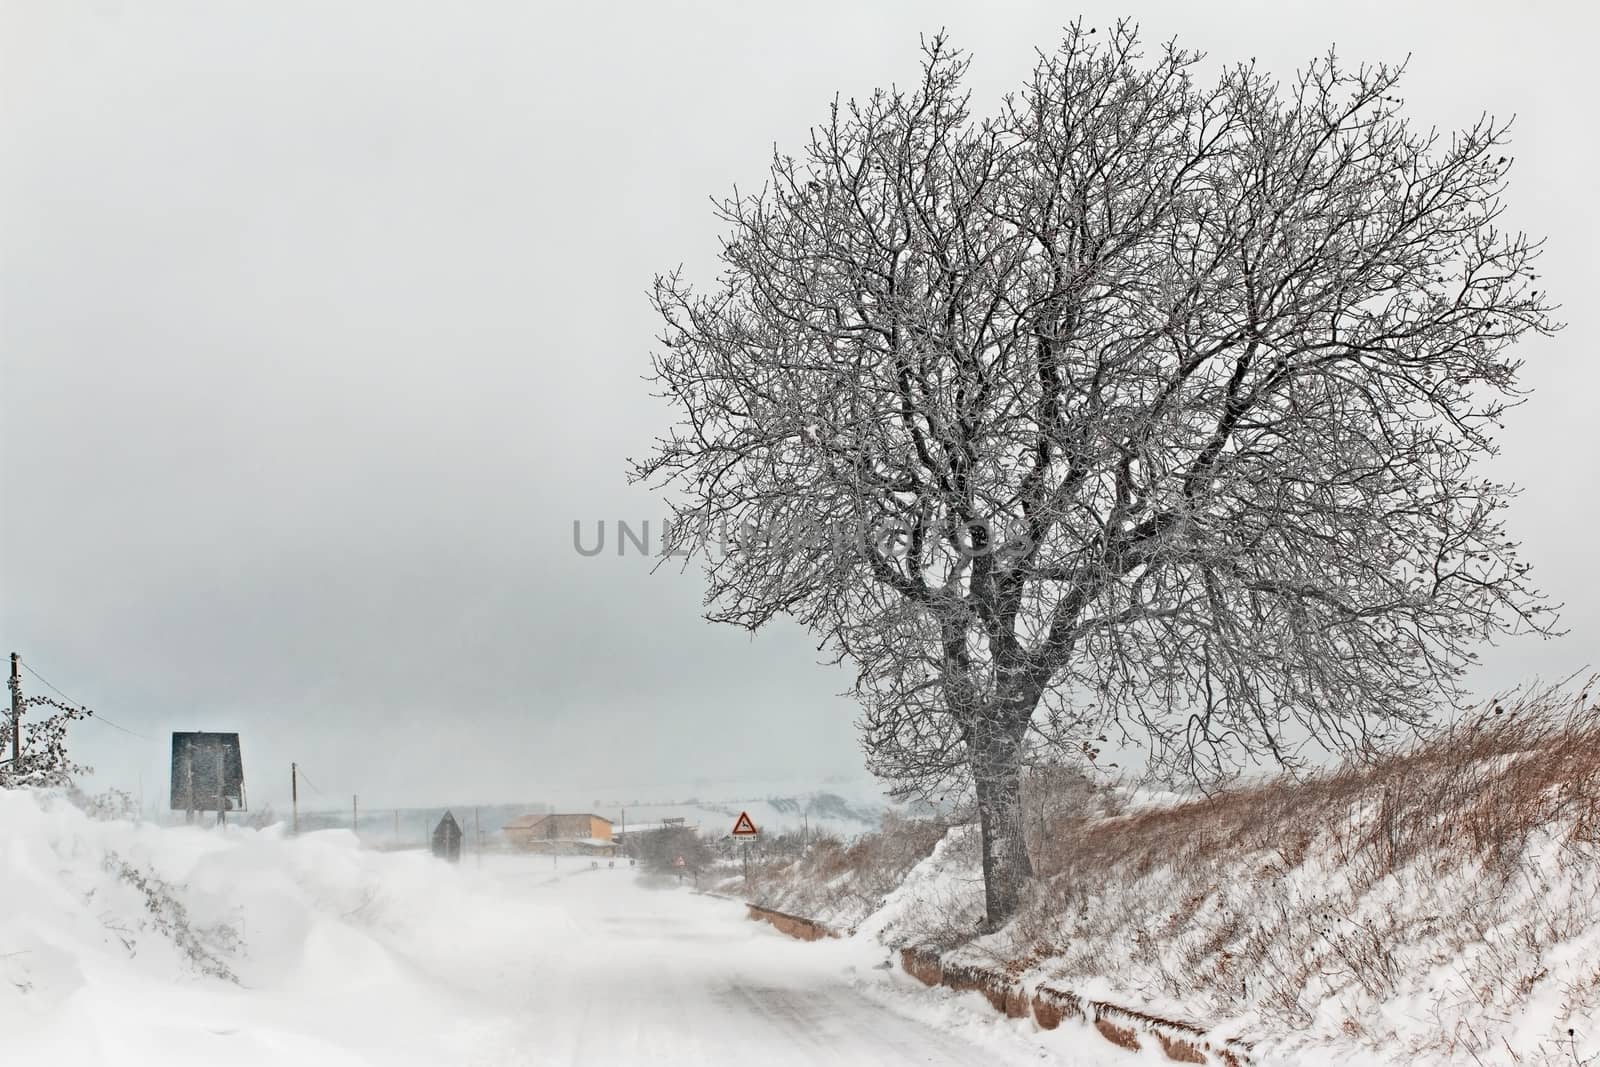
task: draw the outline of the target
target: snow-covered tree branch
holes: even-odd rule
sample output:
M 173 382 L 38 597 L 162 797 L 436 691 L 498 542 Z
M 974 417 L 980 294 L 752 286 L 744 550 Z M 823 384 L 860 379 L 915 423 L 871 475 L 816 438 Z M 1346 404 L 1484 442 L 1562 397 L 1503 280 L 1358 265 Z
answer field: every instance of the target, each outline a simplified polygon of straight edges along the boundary
M 1261 754 L 1293 766 L 1310 745 L 1358 753 L 1427 723 L 1432 706 L 1454 697 L 1474 644 L 1513 629 L 1548 632 L 1554 621 L 1501 522 L 1511 490 L 1476 473 L 1502 413 L 1517 397 L 1512 342 L 1557 328 L 1534 269 L 1538 244 L 1500 226 L 1507 126 L 1487 118 L 1453 135 L 1414 131 L 1400 115 L 1397 67 L 1345 68 L 1330 54 L 1283 88 L 1249 64 L 1226 68 L 1210 86 L 1195 79 L 1198 56 L 1168 44 L 1146 58 L 1132 26 L 1103 35 L 1075 26 L 993 118 L 974 120 L 962 84 L 967 62 L 940 37 L 929 42 L 919 84 L 836 105 L 799 160 L 778 155 L 765 188 L 721 201 L 723 274 L 705 290 L 672 273 L 657 280 L 653 299 L 664 325 L 653 369 L 681 418 L 633 474 L 676 490 L 672 546 L 689 550 L 706 527 L 736 530 L 728 553 L 707 558 L 709 618 L 752 628 L 788 613 L 855 667 L 870 763 L 909 791 L 971 781 L 981 814 L 989 921 L 1011 913 L 1030 868 L 1021 830 L 1020 766 L 1029 748 L 1118 731 L 1171 771 L 1211 778 Z

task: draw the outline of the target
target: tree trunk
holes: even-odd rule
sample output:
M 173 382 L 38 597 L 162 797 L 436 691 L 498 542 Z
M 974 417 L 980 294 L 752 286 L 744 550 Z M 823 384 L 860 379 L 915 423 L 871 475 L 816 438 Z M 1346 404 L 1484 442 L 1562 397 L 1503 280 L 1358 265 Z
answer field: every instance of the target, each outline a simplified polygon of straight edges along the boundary
M 1018 909 L 1024 884 L 1033 874 L 1026 847 L 1021 786 L 1021 743 L 1027 720 L 1019 727 L 1006 722 L 995 722 L 985 715 L 973 729 L 971 737 L 971 757 L 980 823 L 986 911 L 985 930 L 997 930 Z

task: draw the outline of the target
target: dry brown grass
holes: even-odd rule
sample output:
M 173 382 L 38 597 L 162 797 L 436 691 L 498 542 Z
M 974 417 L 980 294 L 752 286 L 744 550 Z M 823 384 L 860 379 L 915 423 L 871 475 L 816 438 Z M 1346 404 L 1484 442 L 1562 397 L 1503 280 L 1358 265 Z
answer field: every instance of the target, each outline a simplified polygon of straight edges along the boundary
M 1343 860 L 1369 865 L 1371 876 L 1381 877 L 1436 851 L 1472 854 L 1489 871 L 1510 877 L 1532 833 L 1561 822 L 1575 840 L 1600 843 L 1600 704 L 1590 700 L 1600 686 L 1585 686 L 1575 699 L 1546 688 L 1508 702 L 1499 701 L 1435 737 L 1379 759 L 1296 780 L 1282 779 L 1222 792 L 1181 805 L 1104 818 L 1065 816 L 1054 821 L 1034 852 L 1036 867 L 1044 878 L 1088 876 L 1112 866 L 1140 874 L 1168 865 L 1195 866 L 1248 851 L 1274 854 L 1282 871 L 1299 865 L 1318 833 L 1334 833 Z M 1203 899 L 1193 896 L 1183 903 L 1192 910 Z
M 1176 1062 L 1204 1064 L 1208 1061 L 1205 1054 L 1191 1041 L 1173 1037 L 1157 1032 L 1156 1037 L 1168 1059 Z
M 1056 981 L 1111 980 L 1136 1000 L 1144 996 L 1203 1018 L 1254 1016 L 1276 1028 L 1329 1029 L 1378 1049 L 1480 1054 L 1495 1041 L 1481 1023 L 1556 1002 L 1546 1033 L 1558 1036 L 1600 1006 L 1600 971 L 1579 973 L 1555 947 L 1600 932 L 1600 901 L 1574 888 L 1600 879 L 1600 683 L 1546 688 L 1491 703 L 1447 730 L 1398 752 L 1304 778 L 1256 783 L 1173 805 L 1118 814 L 1071 776 L 1030 782 L 1030 846 L 1039 875 L 1031 899 L 1007 932 L 969 944 L 962 955 L 988 962 L 1028 959 L 1035 973 Z M 1375 1008 L 1400 996 L 1432 1000 L 1437 1029 L 1394 1030 Z M 1332 997 L 1341 1005 L 1337 1012 L 1318 1012 Z
M 1136 1034 L 1131 1028 L 1120 1026 L 1103 1019 L 1095 1021 L 1095 1027 L 1106 1040 L 1117 1046 L 1134 1051 L 1139 1051 L 1140 1047 Z
M 757 903 L 814 918 L 848 929 L 878 907 L 884 898 L 899 886 L 913 865 L 930 854 L 949 827 L 942 821 L 908 819 L 892 812 L 885 814 L 880 831 L 861 835 L 848 843 L 831 836 L 814 838 L 803 857 L 752 869 L 748 897 Z

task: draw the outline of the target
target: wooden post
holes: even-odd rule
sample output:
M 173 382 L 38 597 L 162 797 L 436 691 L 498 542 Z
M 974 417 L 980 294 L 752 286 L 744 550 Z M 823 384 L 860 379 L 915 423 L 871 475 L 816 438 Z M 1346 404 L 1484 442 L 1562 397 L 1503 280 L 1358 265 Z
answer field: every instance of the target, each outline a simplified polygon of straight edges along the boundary
M 20 658 L 18 653 L 12 652 L 10 680 L 12 728 L 11 733 L 11 769 L 13 775 L 21 775 L 20 752 L 22 703 L 19 664 Z
M 225 752 L 225 748 L 219 737 L 216 750 L 217 795 L 217 826 L 226 826 Z

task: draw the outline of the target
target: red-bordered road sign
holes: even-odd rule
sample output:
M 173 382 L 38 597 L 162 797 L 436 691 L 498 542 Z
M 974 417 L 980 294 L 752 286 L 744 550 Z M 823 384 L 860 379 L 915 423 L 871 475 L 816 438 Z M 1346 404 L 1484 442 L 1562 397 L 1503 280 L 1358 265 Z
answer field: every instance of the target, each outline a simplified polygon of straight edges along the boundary
M 758 835 L 759 831 L 750 818 L 747 812 L 741 811 L 731 832 L 732 836 L 739 837 L 753 837 Z

